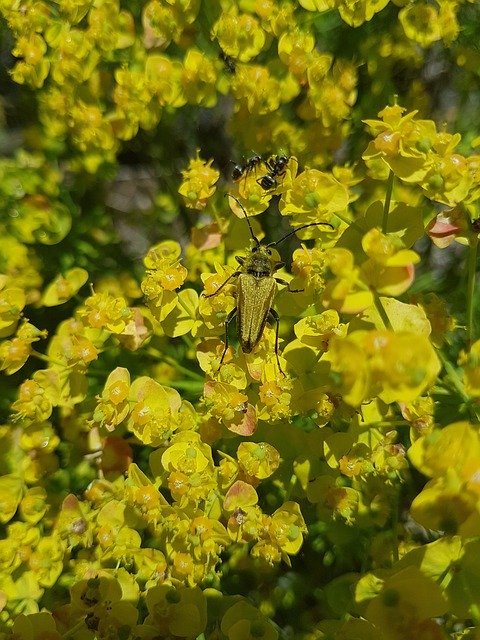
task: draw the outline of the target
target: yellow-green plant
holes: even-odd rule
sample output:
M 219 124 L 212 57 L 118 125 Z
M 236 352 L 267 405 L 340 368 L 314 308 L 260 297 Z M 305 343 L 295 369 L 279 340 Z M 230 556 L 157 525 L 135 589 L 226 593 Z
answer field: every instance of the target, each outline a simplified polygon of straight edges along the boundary
M 9 71 L 3 78 L 0 154 L 0 640 L 126 640 L 371 639 L 476 639 L 480 633 L 480 429 L 480 367 L 476 285 L 480 181 L 479 4 L 460 0 L 415 1 L 271 0 L 0 0 L 2 54 Z M 257 237 L 267 244 L 302 226 L 299 243 L 281 248 L 284 267 L 273 303 L 280 316 L 278 361 L 275 326 L 266 325 L 254 350 L 245 355 L 234 339 L 224 348 L 225 320 L 237 304 L 234 279 L 223 286 L 252 247 L 245 211 Z M 151 188 L 147 206 L 139 196 L 142 180 Z

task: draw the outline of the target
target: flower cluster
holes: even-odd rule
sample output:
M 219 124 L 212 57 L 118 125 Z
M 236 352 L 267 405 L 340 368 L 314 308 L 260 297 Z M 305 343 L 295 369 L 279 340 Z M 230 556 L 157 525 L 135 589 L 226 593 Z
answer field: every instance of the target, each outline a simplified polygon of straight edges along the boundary
M 200 159 L 197 152 L 197 159 L 191 160 L 188 169 L 182 172 L 183 178 L 182 184 L 179 189 L 179 193 L 183 196 L 186 206 L 190 208 L 201 209 L 205 207 L 209 197 L 212 196 L 215 190 L 214 185 L 219 177 L 218 171 L 211 167 L 212 160 L 205 162 Z
M 385 176 L 385 171 L 391 170 L 394 175 L 409 184 L 417 184 L 430 200 L 452 206 L 463 201 L 467 203 L 477 195 L 476 173 L 478 162 L 478 156 L 465 157 L 457 152 L 456 148 L 460 141 L 460 135 L 437 131 L 433 121 L 416 119 L 416 111 L 403 115 L 406 109 L 397 105 L 384 109 L 379 115 L 383 120 L 370 120 L 366 121 L 375 136 L 363 156 L 374 177 Z
M 0 470 L 0 640 L 57 638 L 211 640 L 356 638 L 475 638 L 478 634 L 480 353 L 475 308 L 480 219 L 480 132 L 476 118 L 478 65 L 475 31 L 480 7 L 465 0 L 422 1 L 272 0 L 144 0 L 138 4 L 109 0 L 0 0 L 2 41 L 12 48 L 10 80 L 0 114 L 0 208 Z

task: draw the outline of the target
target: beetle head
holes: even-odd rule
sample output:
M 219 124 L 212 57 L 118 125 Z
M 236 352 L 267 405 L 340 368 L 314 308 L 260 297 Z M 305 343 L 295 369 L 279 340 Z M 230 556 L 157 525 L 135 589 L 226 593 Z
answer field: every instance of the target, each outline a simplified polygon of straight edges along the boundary
M 236 259 L 246 272 L 257 277 L 269 277 L 276 271 L 282 267 L 284 263 L 282 261 L 279 252 L 267 245 L 258 244 L 252 248 L 250 254 L 244 257 L 236 256 Z

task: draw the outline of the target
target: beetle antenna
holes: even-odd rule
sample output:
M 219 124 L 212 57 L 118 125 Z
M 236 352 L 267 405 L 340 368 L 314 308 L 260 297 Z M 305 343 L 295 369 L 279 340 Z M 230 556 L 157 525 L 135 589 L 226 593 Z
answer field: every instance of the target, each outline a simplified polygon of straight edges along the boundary
M 254 234 L 251 224 L 245 209 L 243 205 L 241 203 L 236 197 L 229 193 L 228 192 L 225 196 L 225 197 L 229 197 L 236 201 L 236 202 L 239 206 L 243 212 L 249 228 L 252 237 L 255 242 L 256 242 L 257 246 L 260 246 L 260 242 Z
M 269 247 L 274 246 L 279 244 L 285 240 L 289 237 L 295 234 L 299 231 L 309 227 L 322 225 L 330 227 L 333 231 L 334 227 L 330 223 L 322 222 L 316 223 L 311 223 L 303 225 L 292 231 L 287 234 L 280 239 L 267 245 Z

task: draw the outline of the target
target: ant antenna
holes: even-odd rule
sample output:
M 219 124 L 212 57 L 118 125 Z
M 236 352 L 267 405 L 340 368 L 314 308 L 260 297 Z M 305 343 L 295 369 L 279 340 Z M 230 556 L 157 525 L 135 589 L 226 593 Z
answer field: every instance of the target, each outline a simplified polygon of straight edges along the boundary
M 225 196 L 225 197 L 229 197 L 233 199 L 239 206 L 243 212 L 250 230 L 251 235 L 257 246 L 260 246 L 261 244 L 260 242 L 254 234 L 251 224 L 245 209 L 243 205 L 241 203 L 236 197 L 229 193 L 228 192 Z

